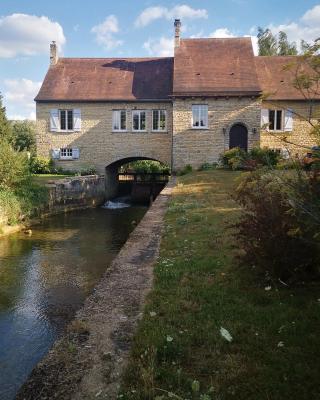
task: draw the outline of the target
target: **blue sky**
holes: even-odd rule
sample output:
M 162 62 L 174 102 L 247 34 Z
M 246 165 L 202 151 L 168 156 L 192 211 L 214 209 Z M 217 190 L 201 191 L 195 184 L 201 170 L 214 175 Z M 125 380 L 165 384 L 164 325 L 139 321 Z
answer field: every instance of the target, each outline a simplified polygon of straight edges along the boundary
M 257 26 L 269 27 L 275 32 L 282 30 L 286 31 L 290 39 L 297 41 L 301 39 L 311 41 L 320 36 L 320 1 L 306 0 L 241 0 L 167 1 L 136 0 L 126 1 L 91 0 L 87 1 L 71 0 L 57 0 L 53 2 L 36 0 L 0 0 L 0 91 L 4 97 L 4 103 L 7 108 L 7 113 L 10 118 L 35 118 L 35 108 L 33 99 L 39 88 L 48 67 L 49 57 L 49 42 L 55 39 L 59 45 L 61 54 L 66 57 L 120 57 L 163 56 L 172 55 L 173 20 L 177 17 L 181 18 L 183 26 L 182 37 L 208 37 L 255 36 Z

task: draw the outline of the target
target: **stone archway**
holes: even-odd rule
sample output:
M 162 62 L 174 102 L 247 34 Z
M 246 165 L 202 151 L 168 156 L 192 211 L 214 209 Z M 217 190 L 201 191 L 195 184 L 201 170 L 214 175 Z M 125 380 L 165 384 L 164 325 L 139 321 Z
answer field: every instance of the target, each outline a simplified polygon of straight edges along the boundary
M 235 123 L 231 128 L 229 132 L 229 149 L 233 148 L 238 147 L 246 151 L 248 150 L 248 128 L 242 123 Z

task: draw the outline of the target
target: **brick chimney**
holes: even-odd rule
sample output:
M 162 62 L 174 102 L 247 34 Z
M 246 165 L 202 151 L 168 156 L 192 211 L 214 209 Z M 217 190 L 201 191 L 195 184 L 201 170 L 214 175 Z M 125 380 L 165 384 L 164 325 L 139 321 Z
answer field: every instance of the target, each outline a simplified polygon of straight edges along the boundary
M 58 53 L 57 46 L 55 41 L 52 41 L 50 44 L 50 65 L 56 65 L 58 61 Z
M 174 24 L 175 30 L 174 47 L 177 48 L 180 46 L 180 35 L 181 23 L 180 19 L 175 19 Z

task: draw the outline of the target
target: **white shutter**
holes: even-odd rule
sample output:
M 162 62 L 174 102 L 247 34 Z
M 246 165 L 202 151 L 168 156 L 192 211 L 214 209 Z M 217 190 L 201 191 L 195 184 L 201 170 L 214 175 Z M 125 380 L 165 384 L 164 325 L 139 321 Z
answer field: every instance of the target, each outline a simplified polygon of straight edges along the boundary
M 76 131 L 81 131 L 81 110 L 79 109 L 74 109 L 73 112 L 73 130 Z
M 292 131 L 293 129 L 293 114 L 292 110 L 288 109 L 289 110 L 285 110 L 284 123 L 284 131 Z
M 79 159 L 80 153 L 78 148 L 72 148 L 72 158 L 75 159 Z
M 60 157 L 60 149 L 52 149 L 51 153 L 52 157 L 52 159 L 59 159 Z
M 59 131 L 59 110 L 57 109 L 51 109 L 50 112 L 50 131 L 54 132 Z
M 264 127 L 264 129 L 269 130 L 269 110 L 267 109 L 261 109 L 261 127 Z

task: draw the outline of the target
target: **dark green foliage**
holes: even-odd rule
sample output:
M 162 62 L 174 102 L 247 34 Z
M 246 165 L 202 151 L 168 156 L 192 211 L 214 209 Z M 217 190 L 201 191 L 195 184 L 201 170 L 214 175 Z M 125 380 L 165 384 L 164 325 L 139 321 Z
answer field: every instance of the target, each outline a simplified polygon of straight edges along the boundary
M 19 152 L 15 150 L 9 142 L 5 139 L 0 141 L 0 189 L 13 189 L 26 182 L 30 179 L 29 162 L 26 152 Z
M 35 126 L 33 122 L 29 121 L 14 121 L 12 124 L 12 132 L 11 143 L 15 149 L 21 151 L 25 150 L 30 152 L 34 154 L 36 145 L 35 140 Z
M 191 173 L 193 169 L 191 165 L 189 164 L 187 164 L 183 169 L 179 171 L 178 175 L 182 176 L 187 174 Z
M 203 171 L 216 169 L 217 165 L 217 163 L 205 163 L 200 166 L 199 171 Z
M 286 282 L 291 281 L 311 279 L 319 276 L 320 256 L 320 178 L 315 175 L 310 175 L 300 171 L 281 172 L 258 170 L 252 173 L 245 174 L 236 190 L 235 199 L 244 209 L 240 222 L 236 225 L 238 229 L 236 236 L 245 252 L 242 258 L 247 265 L 254 265 L 257 270 L 272 278 L 281 279 Z
M 266 148 L 254 148 L 247 152 L 237 147 L 228 150 L 220 156 L 220 162 L 224 168 L 235 170 L 252 170 L 264 166 L 271 168 L 276 166 L 279 161 L 281 157 L 279 152 L 275 150 Z
M 12 129 L 10 124 L 6 116 L 6 110 L 2 103 L 2 97 L 0 93 L 0 140 L 7 139 L 5 140 L 10 140 L 12 135 Z
M 81 169 L 79 173 L 82 176 L 91 175 L 95 175 L 96 173 L 96 169 L 93 167 L 87 167 L 82 169 Z
M 286 32 L 280 31 L 277 36 L 273 34 L 270 29 L 264 29 L 260 27 L 258 29 L 258 33 L 257 38 L 258 36 L 259 56 L 274 56 L 297 55 L 297 48 L 295 42 L 289 43 Z
M 121 172 L 127 172 L 148 173 L 165 173 L 170 174 L 170 167 L 157 161 L 149 160 L 139 160 L 127 164 L 121 167 Z

